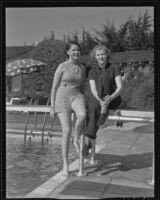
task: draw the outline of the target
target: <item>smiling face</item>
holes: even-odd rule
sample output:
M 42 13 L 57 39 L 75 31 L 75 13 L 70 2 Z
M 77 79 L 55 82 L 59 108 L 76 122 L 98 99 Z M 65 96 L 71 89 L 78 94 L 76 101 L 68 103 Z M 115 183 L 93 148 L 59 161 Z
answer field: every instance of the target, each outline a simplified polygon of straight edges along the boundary
M 108 56 L 108 55 L 105 50 L 106 49 L 97 49 L 95 53 L 95 58 L 100 67 L 105 67 L 107 62 Z
M 72 44 L 70 48 L 67 52 L 68 56 L 69 54 L 69 59 L 77 61 L 78 59 L 79 61 L 80 55 L 80 51 L 79 47 L 75 44 Z

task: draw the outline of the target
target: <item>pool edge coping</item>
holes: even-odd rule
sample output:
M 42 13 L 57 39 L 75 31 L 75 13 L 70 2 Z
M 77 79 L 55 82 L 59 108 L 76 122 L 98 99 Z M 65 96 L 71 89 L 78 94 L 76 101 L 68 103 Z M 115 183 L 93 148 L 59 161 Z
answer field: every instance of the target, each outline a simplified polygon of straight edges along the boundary
M 45 197 L 51 192 L 54 190 L 61 184 L 66 180 L 69 178 L 64 176 L 62 176 L 61 171 L 59 172 L 52 177 L 50 178 L 42 184 L 40 185 L 29 193 L 22 198 L 40 198 L 38 197 L 42 198 Z M 77 158 L 76 160 L 72 162 L 69 166 L 69 167 L 72 171 L 77 170 L 78 170 L 78 162 L 79 162 Z M 97 153 L 101 151 L 105 146 L 106 145 L 96 145 L 96 151 Z M 84 159 L 84 163 L 87 163 L 88 161 L 88 159 Z

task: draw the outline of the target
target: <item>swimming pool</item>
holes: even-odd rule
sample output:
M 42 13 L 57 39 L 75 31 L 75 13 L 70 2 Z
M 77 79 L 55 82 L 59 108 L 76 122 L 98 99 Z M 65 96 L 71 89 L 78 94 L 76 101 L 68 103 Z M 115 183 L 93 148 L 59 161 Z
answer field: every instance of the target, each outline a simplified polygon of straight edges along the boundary
M 41 137 L 37 136 L 31 139 L 31 141 L 27 140 L 25 147 L 23 141 L 23 135 L 10 134 L 8 132 L 6 135 L 6 198 L 21 198 L 33 190 L 41 184 L 46 181 L 52 176 L 59 172 L 62 168 L 61 142 L 61 137 L 56 137 L 48 138 L 48 143 L 45 137 L 45 143 L 43 148 L 41 145 Z M 70 144 L 69 163 L 70 163 L 77 159 L 78 157 L 72 144 L 71 146 Z
M 48 133 L 45 137 L 43 150 L 41 144 L 41 138 L 39 133 L 29 141 L 30 133 L 27 137 L 27 141 L 24 147 L 24 131 L 22 133 L 10 132 L 6 133 L 6 194 L 7 198 L 21 198 L 33 190 L 53 176 L 57 173 L 62 169 L 61 139 L 61 129 L 59 121 L 57 117 L 53 124 L 54 129 L 51 134 L 53 134 L 52 138 L 48 137 Z M 6 112 L 6 128 L 10 128 L 14 130 L 14 128 L 18 129 L 19 128 L 23 130 L 25 126 L 25 121 L 27 114 L 18 112 Z M 73 162 L 74 160 L 78 159 L 74 146 L 71 143 L 70 147 L 69 158 L 69 163 Z M 37 125 L 42 130 L 42 126 L 44 117 L 44 114 L 39 113 L 37 119 Z M 29 124 L 34 129 L 34 113 L 32 113 L 30 117 Z M 48 114 L 46 121 L 46 128 L 51 128 L 51 119 Z M 46 138 L 48 138 L 48 142 L 47 144 Z M 113 123 L 114 122 L 108 122 Z

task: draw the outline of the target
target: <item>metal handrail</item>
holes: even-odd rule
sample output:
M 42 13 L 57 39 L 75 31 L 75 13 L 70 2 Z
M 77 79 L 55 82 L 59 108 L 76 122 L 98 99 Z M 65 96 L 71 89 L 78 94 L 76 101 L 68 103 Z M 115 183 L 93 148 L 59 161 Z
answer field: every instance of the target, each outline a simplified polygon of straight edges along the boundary
M 26 142 L 26 137 L 28 124 L 30 112 L 27 112 L 26 122 L 25 123 L 24 136 L 24 145 Z M 31 105 L 33 101 L 34 97 L 32 97 L 30 101 L 30 104 L 28 105 Z
M 45 112 L 44 120 L 43 121 L 42 134 L 42 140 L 41 142 L 43 147 L 44 144 L 44 132 L 45 126 L 47 115 L 49 113 Z M 47 106 L 49 106 L 50 98 L 49 96 L 47 103 Z
M 24 134 L 24 145 L 26 142 L 26 138 L 28 125 L 29 119 L 30 111 L 28 111 L 27 114 L 25 125 Z M 37 98 L 37 96 L 33 96 L 30 101 L 30 104 L 28 105 L 32 105 L 33 101 Z M 35 128 L 37 125 L 37 119 L 35 119 Z M 34 136 L 32 131 L 31 130 L 31 134 Z M 36 114 L 37 115 L 35 111 L 35 116 L 36 117 L 37 117 Z
M 35 112 L 35 119 L 34 128 L 37 129 L 37 112 Z M 35 101 L 35 105 L 37 105 L 38 101 L 38 97 Z

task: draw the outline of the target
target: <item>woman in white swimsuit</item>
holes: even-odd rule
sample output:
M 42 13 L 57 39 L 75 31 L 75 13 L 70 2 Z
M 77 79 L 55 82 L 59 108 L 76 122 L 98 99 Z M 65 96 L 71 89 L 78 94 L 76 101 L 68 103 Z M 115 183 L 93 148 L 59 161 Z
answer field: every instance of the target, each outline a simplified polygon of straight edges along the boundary
M 51 94 L 51 108 L 50 115 L 54 118 L 56 113 L 57 113 L 61 123 L 63 133 L 62 140 L 62 146 L 63 164 L 62 175 L 69 176 L 68 158 L 70 138 L 72 129 L 71 124 L 71 115 L 73 111 L 76 115 L 77 120 L 76 121 L 74 131 L 74 138 L 73 143 L 79 156 L 79 148 L 80 150 L 79 141 L 79 137 L 81 134 L 85 123 L 86 113 L 86 109 L 84 96 L 82 90 L 86 75 L 85 71 L 85 66 L 79 62 L 80 56 L 80 45 L 74 42 L 70 42 L 67 46 L 67 52 L 69 59 L 63 63 L 58 66 L 54 76 L 53 84 Z

